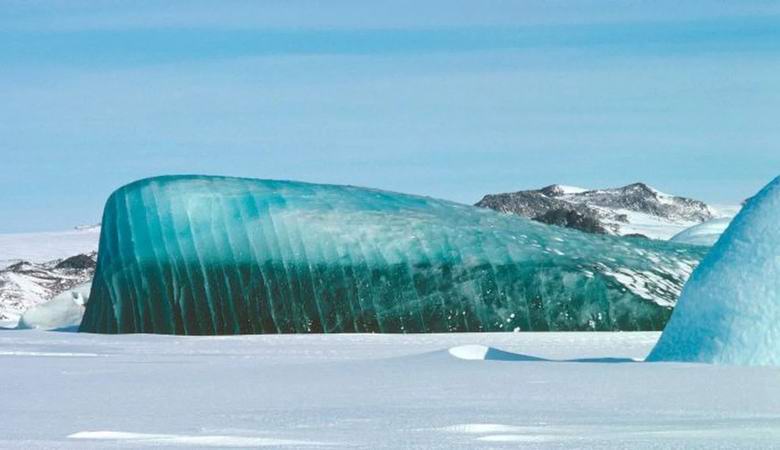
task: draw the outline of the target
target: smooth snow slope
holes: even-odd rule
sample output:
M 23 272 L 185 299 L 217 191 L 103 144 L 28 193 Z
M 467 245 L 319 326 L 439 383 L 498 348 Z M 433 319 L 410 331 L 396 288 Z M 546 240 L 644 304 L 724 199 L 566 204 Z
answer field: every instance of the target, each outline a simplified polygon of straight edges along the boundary
M 780 365 L 780 225 L 780 176 L 749 200 L 687 282 L 670 320 L 665 328 L 662 336 L 649 358 L 658 361 L 670 360 L 752 365 Z
M 21 260 L 38 263 L 70 257 L 79 254 L 86 254 L 97 251 L 100 232 L 100 226 L 93 226 L 89 227 L 81 227 L 71 230 L 52 232 L 26 233 L 10 233 L 0 234 L 0 269 Z
M 729 217 L 711 220 L 688 228 L 677 234 L 670 239 L 673 242 L 695 245 L 711 246 L 715 244 L 720 237 L 727 228 L 733 219 Z
M 101 335 L 16 330 L 0 332 L 0 379 L 1 393 L 0 448 L 50 449 L 267 447 L 276 448 L 490 448 L 567 449 L 574 448 L 675 449 L 780 448 L 780 369 L 713 366 L 696 364 L 463 360 L 450 355 L 449 349 L 465 345 L 479 345 L 509 352 L 556 359 L 619 357 L 641 359 L 654 343 L 658 333 L 499 333 L 428 335 L 264 335 L 221 337 L 138 335 Z

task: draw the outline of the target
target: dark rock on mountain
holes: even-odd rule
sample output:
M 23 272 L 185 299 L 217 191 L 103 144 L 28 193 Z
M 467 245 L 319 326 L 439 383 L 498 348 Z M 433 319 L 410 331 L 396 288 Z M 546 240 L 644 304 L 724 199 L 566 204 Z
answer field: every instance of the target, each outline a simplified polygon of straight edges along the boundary
M 601 234 L 607 234 L 607 230 L 603 227 L 595 216 L 589 216 L 572 209 L 552 209 L 539 216 L 534 217 L 533 220 L 553 225 L 576 229 L 590 233 Z
M 484 196 L 476 205 L 507 213 L 515 214 L 545 223 L 569 227 L 592 233 L 603 233 L 620 235 L 641 234 L 651 238 L 667 239 L 687 227 L 710 220 L 714 217 L 714 210 L 705 203 L 697 200 L 664 194 L 643 183 L 635 183 L 623 187 L 608 189 L 589 190 L 558 185 L 552 185 L 540 189 L 488 195 Z
M 55 269 L 95 269 L 96 265 L 96 260 L 92 256 L 84 254 L 80 254 L 65 259 L 58 263 L 55 267 Z
M 94 252 L 89 254 L 82 254 L 62 260 L 55 260 L 43 263 L 36 263 L 21 261 L 8 266 L 0 271 L 0 320 L 12 319 L 31 307 L 44 303 L 59 294 L 91 280 L 94 274 L 97 254 Z

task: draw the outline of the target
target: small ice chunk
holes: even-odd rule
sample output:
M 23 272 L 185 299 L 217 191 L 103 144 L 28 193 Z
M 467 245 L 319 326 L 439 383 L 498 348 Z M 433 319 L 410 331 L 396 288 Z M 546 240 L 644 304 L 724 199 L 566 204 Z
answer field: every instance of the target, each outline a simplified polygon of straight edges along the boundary
M 64 292 L 58 295 L 48 302 L 42 304 L 30 309 L 23 314 L 18 323 L 17 328 L 24 329 L 61 329 L 78 327 L 82 319 L 89 294 L 90 282 L 75 288 Z

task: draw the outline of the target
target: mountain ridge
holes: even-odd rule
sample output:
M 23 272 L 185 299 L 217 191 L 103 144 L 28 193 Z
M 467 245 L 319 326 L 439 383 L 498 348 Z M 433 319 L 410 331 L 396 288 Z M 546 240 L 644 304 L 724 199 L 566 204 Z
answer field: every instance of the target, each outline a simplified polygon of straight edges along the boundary
M 545 223 L 577 229 L 590 233 L 620 235 L 641 235 L 649 238 L 666 240 L 687 228 L 720 217 L 717 209 L 700 200 L 666 194 L 642 182 L 638 182 L 617 188 L 591 189 L 555 184 L 536 189 L 485 195 L 475 206 L 493 209 L 500 212 L 515 214 Z

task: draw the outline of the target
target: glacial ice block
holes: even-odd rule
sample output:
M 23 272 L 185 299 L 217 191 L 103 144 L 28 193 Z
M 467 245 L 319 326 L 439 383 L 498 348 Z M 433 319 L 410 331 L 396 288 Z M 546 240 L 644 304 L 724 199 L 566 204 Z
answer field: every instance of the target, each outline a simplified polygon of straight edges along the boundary
M 648 240 L 590 235 L 484 209 L 428 198 L 356 187 L 205 176 L 170 176 L 142 180 L 120 188 L 108 198 L 103 217 L 98 264 L 81 331 L 110 333 L 125 332 L 206 334 L 344 332 L 438 332 L 528 330 L 654 330 L 663 328 L 682 285 L 706 250 L 702 248 Z
M 780 365 L 780 178 L 777 178 L 749 200 L 693 274 L 685 287 L 675 310 L 659 341 L 647 359 L 651 361 L 685 361 L 744 365 Z
M 17 325 L 17 329 L 74 329 L 80 326 L 84 312 L 84 306 L 88 299 L 90 288 L 90 283 L 85 283 L 74 288 L 63 292 L 47 302 L 28 309 L 21 317 Z

